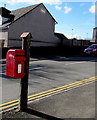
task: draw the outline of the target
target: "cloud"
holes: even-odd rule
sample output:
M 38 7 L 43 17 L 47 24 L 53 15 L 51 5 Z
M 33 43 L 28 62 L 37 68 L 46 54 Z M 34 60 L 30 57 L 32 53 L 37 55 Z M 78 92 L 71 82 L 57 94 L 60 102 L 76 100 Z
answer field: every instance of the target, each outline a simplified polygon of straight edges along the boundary
M 67 14 L 73 9 L 71 8 L 66 6 L 64 7 L 65 11 L 65 14 Z
M 70 39 L 70 38 L 75 38 L 79 40 L 81 39 L 85 39 L 85 38 L 78 34 L 74 34 L 73 37 L 71 36 L 67 37 Z
M 57 5 L 62 4 L 63 0 L 7 0 L 6 2 L 10 4 L 24 3 L 36 4 L 40 3 L 44 3 L 52 5 Z
M 79 34 L 74 34 L 73 36 L 69 34 L 63 34 L 69 39 L 73 38 L 80 39 L 85 39 Z
M 57 5 L 55 7 L 56 10 L 61 10 L 63 8 Z
M 83 35 L 77 34 L 73 34 L 73 37 L 72 34 L 66 33 L 64 32 L 66 31 L 56 30 L 56 33 L 61 33 L 65 35 L 68 39 L 74 38 L 79 39 L 85 39 L 85 38 L 81 36 Z M 69 32 L 70 32 L 70 31 L 69 30 Z
M 89 10 L 89 12 L 94 13 L 95 13 L 95 5 L 92 5 Z
M 36 4 L 39 3 L 44 3 L 49 4 L 53 5 L 51 4 L 56 5 L 64 3 L 62 2 L 96 2 L 96 0 L 3 0 L 4 1 L 2 2 L 6 2 L 10 4 L 24 3 Z M 2 0 L 0 0 L 1 3 L 2 1 Z M 82 3 L 82 4 L 83 4 L 84 3 Z
M 73 37 L 69 34 L 63 34 L 69 39 L 71 39 Z
M 78 34 L 76 34 L 72 37 L 79 39 L 82 39 L 82 36 Z

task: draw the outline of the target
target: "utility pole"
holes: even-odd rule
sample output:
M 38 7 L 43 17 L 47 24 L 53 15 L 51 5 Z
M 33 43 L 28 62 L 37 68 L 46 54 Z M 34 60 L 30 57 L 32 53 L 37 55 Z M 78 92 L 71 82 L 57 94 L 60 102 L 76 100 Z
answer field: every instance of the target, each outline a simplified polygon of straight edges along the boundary
M 25 75 L 21 80 L 20 87 L 21 85 L 20 101 L 19 108 L 21 111 L 25 111 L 27 109 L 27 105 L 28 93 L 28 82 L 29 68 L 29 63 L 30 49 L 30 45 L 31 33 L 27 32 L 26 32 L 21 35 L 22 39 L 22 48 L 25 52 L 25 57 L 26 59 L 24 69 L 26 74 Z

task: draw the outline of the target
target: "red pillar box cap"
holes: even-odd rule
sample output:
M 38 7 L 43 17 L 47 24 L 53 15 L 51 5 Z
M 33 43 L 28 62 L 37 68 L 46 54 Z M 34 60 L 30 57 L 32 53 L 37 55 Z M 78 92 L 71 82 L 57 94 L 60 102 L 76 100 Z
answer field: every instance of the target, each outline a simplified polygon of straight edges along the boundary
M 16 56 L 17 55 L 25 55 L 25 51 L 21 49 L 12 49 L 7 51 L 9 52 L 7 54 L 11 53 L 11 54 Z

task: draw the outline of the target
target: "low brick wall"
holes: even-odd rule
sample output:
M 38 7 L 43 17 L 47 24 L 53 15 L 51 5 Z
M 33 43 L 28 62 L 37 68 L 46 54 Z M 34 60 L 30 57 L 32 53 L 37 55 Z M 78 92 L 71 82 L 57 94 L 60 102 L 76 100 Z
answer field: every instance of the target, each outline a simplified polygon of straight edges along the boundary
M 65 46 L 63 47 L 32 47 L 30 50 L 30 55 L 31 57 L 35 56 L 39 57 L 37 56 L 45 56 L 43 57 L 50 56 L 67 56 L 80 55 L 84 55 L 84 53 L 83 52 L 86 47 L 76 46 L 71 47 Z M 2 58 L 6 58 L 6 54 L 9 49 L 22 49 L 20 48 L 2 48 Z
M 50 55 L 48 56 L 52 55 L 50 56 L 55 55 L 83 55 L 84 53 L 83 52 L 86 47 L 76 46 L 71 47 L 65 46 L 63 47 L 50 47 L 36 48 L 31 48 L 30 53 L 31 57 L 33 57 L 33 55 L 43 55 L 47 56 Z

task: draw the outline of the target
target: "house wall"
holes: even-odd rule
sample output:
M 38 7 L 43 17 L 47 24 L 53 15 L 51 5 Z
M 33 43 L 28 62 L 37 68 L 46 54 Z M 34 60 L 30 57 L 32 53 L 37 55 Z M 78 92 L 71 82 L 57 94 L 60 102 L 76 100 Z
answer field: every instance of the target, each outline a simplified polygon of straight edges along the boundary
M 0 47 L 7 47 L 8 39 L 8 32 L 6 31 L 0 31 Z
M 31 32 L 33 38 L 32 41 L 34 40 L 34 42 L 31 42 L 31 46 L 53 46 L 57 45 L 58 41 L 59 42 L 61 41 L 55 36 L 54 35 L 55 26 L 55 22 L 45 8 L 42 4 L 40 5 L 36 8 L 24 16 L 22 17 L 18 20 L 11 24 L 9 27 L 8 34 L 9 32 L 8 39 L 9 37 L 8 45 L 11 46 L 21 46 L 20 38 L 21 40 L 20 35 L 24 32 Z
M 93 29 L 93 36 L 92 41 L 96 42 L 97 44 L 97 27 Z

